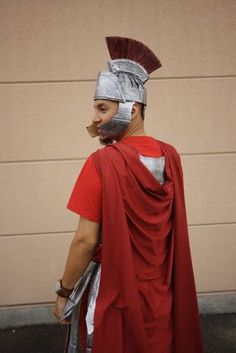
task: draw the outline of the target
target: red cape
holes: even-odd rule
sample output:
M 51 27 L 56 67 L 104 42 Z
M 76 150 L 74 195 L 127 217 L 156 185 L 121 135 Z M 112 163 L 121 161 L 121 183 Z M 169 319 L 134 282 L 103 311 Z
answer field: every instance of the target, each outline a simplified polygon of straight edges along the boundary
M 111 145 L 94 153 L 93 157 L 96 168 L 102 179 L 103 204 L 102 227 L 102 268 L 100 288 L 96 307 L 94 323 L 95 327 L 92 353 L 203 353 L 203 348 L 195 286 L 189 244 L 184 196 L 183 179 L 180 157 L 173 147 L 163 142 L 159 142 L 166 159 L 165 171 L 166 175 L 166 181 L 164 185 L 160 184 L 146 167 L 139 160 L 137 151 L 133 147 L 121 142 Z

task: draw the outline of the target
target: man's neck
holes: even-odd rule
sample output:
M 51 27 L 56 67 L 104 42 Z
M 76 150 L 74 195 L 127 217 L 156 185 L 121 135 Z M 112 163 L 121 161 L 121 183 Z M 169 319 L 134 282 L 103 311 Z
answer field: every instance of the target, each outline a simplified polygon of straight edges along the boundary
M 131 124 L 128 128 L 124 133 L 122 136 L 122 139 L 127 137 L 130 136 L 142 136 L 146 135 L 146 133 L 144 129 L 143 122 L 142 125 Z

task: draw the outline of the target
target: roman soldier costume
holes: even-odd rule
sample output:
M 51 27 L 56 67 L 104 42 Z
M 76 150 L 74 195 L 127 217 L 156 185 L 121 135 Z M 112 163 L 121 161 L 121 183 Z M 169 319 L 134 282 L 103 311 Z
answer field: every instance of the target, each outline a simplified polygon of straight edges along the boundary
M 134 103 L 148 104 L 145 85 L 150 73 L 161 66 L 160 62 L 153 52 L 143 44 L 133 39 L 118 37 L 106 38 L 111 59 L 108 63 L 109 71 L 99 72 L 94 99 L 102 99 L 115 101 L 119 103 L 118 111 L 111 120 L 100 127 L 100 135 L 109 137 L 112 143 L 90 155 L 76 183 L 68 204 L 68 208 L 84 217 L 101 224 L 100 243 L 94 258 L 70 295 L 63 319 L 72 315 L 72 321 L 66 349 L 68 353 L 82 352 L 93 353 L 203 353 L 203 348 L 197 300 L 189 243 L 184 196 L 183 178 L 180 157 L 175 148 L 168 144 L 148 136 L 130 136 L 122 138 L 131 121 L 131 112 Z M 99 135 L 96 125 L 92 124 L 87 130 L 94 137 Z

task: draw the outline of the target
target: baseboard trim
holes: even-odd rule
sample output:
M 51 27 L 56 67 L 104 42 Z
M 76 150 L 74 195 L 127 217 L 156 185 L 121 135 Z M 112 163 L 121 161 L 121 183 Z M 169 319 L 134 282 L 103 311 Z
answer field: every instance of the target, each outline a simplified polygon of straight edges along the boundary
M 53 305 L 45 305 L 41 305 L 23 306 L 10 307 L 0 308 L 0 329 L 11 327 L 15 327 L 31 325 L 36 324 L 55 324 L 57 321 L 53 314 Z
M 234 293 L 226 293 L 204 294 L 199 294 L 198 297 L 199 310 L 201 314 L 219 314 L 236 313 L 236 292 L 232 292 Z
M 57 323 L 57 321 L 53 314 L 53 304 L 43 305 L 38 305 L 9 307 L 5 307 L 0 309 L 0 329 L 23 326 L 41 324 L 53 324 Z M 217 314 L 236 313 L 236 292 L 234 293 L 228 293 L 206 294 L 199 294 L 198 297 L 199 308 L 200 314 Z

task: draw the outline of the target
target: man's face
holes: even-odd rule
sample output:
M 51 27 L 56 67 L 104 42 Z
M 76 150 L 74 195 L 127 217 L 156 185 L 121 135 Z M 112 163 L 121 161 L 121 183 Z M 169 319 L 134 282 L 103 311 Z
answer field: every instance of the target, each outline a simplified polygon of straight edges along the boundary
M 118 111 L 119 104 L 120 103 L 109 100 L 95 100 L 94 105 L 94 116 L 92 120 L 93 124 L 97 125 L 97 130 L 99 134 L 99 139 L 101 144 L 109 144 L 113 141 L 110 137 L 106 136 L 105 132 L 99 129 L 102 125 L 109 123 Z
M 94 118 L 93 116 L 92 122 L 96 124 L 98 128 L 104 124 L 110 121 L 118 111 L 118 102 L 116 102 L 108 100 L 95 100 L 94 105 Z

